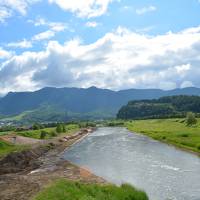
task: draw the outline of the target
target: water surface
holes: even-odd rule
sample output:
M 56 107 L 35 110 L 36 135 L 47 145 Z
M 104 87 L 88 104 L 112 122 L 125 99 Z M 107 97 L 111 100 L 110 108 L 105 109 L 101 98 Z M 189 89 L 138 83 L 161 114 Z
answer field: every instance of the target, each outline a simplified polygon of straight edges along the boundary
M 87 168 L 95 174 L 102 177 L 115 184 L 130 183 L 139 188 L 146 191 L 151 200 L 200 200 L 200 158 L 192 154 L 179 150 L 175 148 L 151 139 L 147 137 L 129 132 L 126 128 L 100 128 L 96 131 L 72 147 L 64 153 L 64 158 L 80 166 L 83 166 Z

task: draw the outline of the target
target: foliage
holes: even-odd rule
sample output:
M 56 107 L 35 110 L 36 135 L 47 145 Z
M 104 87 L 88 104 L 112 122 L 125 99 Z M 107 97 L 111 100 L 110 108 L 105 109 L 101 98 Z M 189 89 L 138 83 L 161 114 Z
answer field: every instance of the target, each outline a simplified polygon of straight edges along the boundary
M 56 137 L 58 132 L 56 130 L 57 127 L 49 127 L 51 128 L 46 128 L 38 130 L 31 130 L 16 132 L 17 134 L 25 137 L 29 137 L 37 139 L 40 139 L 41 133 L 41 131 L 45 131 L 46 133 L 45 139 L 52 138 L 52 137 Z M 73 131 L 77 131 L 79 128 L 77 124 L 70 124 L 66 125 L 62 124 L 61 125 L 62 132 L 59 133 L 64 133 L 63 130 L 67 130 L 65 132 L 65 134 L 70 134 L 75 132 Z M 65 129 L 64 127 L 65 125 Z
M 180 119 L 153 119 L 149 120 L 135 120 L 131 122 L 126 122 L 126 127 L 131 131 L 132 131 L 144 134 L 153 138 L 157 140 L 163 141 L 177 146 L 182 148 L 192 150 L 192 151 L 200 153 L 200 148 L 198 148 L 200 143 L 200 119 L 197 120 L 197 122 L 196 126 L 186 126 L 186 123 L 181 122 L 184 120 Z
M 42 130 L 40 134 L 40 139 L 44 139 L 46 136 L 47 134 L 48 136 L 48 132 L 44 130 Z
M 34 123 L 32 127 L 33 130 L 38 130 L 44 128 L 44 126 L 43 125 L 38 123 Z
M 80 128 L 94 127 L 96 127 L 96 123 L 94 122 L 89 121 L 85 122 L 79 122 L 78 124 Z
M 158 118 L 165 118 L 180 117 L 184 117 L 188 111 L 189 112 L 200 113 L 200 97 L 198 96 L 189 96 L 182 95 L 178 96 L 175 96 L 163 97 L 159 99 L 149 100 L 134 101 L 130 101 L 127 105 L 122 107 L 119 111 L 117 115 L 117 118 L 122 119 L 137 119 Z
M 195 114 L 191 112 L 188 112 L 186 118 L 186 122 L 188 126 L 189 126 L 193 125 L 197 123 L 197 119 L 195 118 Z
M 56 132 L 58 133 L 62 133 L 66 132 L 66 129 L 64 124 L 59 123 L 58 125 L 57 123 Z
M 15 131 L 15 127 L 13 126 L 7 125 L 9 126 L 4 126 L 0 127 L 0 132 L 14 131 Z
M 38 194 L 35 200 L 66 200 L 64 199 L 71 200 L 148 200 L 148 198 L 146 194 L 142 191 L 136 189 L 130 185 L 126 184 L 124 184 L 120 187 L 118 187 L 114 185 L 105 185 L 89 184 L 85 184 L 77 182 L 72 182 L 65 180 L 60 180 L 55 183 Z

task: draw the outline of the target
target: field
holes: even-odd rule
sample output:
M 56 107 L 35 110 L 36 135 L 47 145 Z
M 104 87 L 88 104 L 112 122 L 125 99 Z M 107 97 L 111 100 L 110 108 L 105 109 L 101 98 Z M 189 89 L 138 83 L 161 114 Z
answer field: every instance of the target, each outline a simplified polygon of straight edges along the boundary
M 28 148 L 27 146 L 23 145 L 13 145 L 4 141 L 1 141 L 0 139 L 0 158 L 5 155 L 15 151 L 15 152 L 24 150 L 24 149 Z
M 25 137 L 29 137 L 37 139 L 41 139 L 40 138 L 41 131 L 45 131 L 47 133 L 45 137 L 45 139 L 48 139 L 54 137 L 52 134 L 54 131 L 54 133 L 56 132 L 56 128 L 54 127 L 50 128 L 46 128 L 38 130 L 33 130 L 18 132 L 15 133 L 18 135 L 20 135 Z M 79 129 L 78 125 L 72 124 L 70 124 L 65 126 L 66 131 L 63 133 L 62 133 L 58 135 L 66 134 L 70 134 Z
M 157 140 L 159 140 L 167 143 L 172 144 L 178 147 L 195 152 L 200 154 L 200 119 L 198 119 L 198 123 L 196 125 L 192 126 L 187 126 L 184 120 L 185 119 L 155 119 L 153 120 L 138 120 L 126 122 L 126 126 L 129 130 L 149 136 Z
M 65 180 L 59 180 L 57 182 L 40 192 L 35 199 L 36 200 L 66 200 L 64 199 L 71 200 L 124 200 L 148 200 L 148 198 L 145 193 L 136 189 L 129 185 L 124 184 L 120 187 L 119 187 L 112 185 L 105 185 L 85 184 L 77 182 L 72 182 Z
M 46 134 L 44 138 L 41 138 L 44 139 L 49 139 L 57 136 L 68 135 L 72 134 L 77 131 L 79 130 L 79 126 L 76 124 L 69 124 L 65 126 L 65 131 L 61 133 L 57 133 L 56 131 L 56 127 L 40 129 L 38 130 L 32 130 L 16 132 L 13 131 L 9 132 L 0 132 L 0 136 L 6 135 L 11 133 L 17 135 L 30 138 L 37 139 L 41 139 L 40 137 L 41 137 L 41 133 L 43 130 Z M 21 151 L 30 147 L 30 144 L 24 145 L 19 144 L 17 145 L 12 144 L 1 139 L 0 140 L 0 157 L 4 156 L 12 152 Z

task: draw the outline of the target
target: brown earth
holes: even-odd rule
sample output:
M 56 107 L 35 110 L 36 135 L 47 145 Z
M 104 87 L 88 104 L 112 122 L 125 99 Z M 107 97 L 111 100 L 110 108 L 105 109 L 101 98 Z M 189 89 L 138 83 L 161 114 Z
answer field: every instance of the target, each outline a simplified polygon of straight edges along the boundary
M 81 168 L 74 165 L 67 161 L 62 159 L 61 155 L 64 150 L 87 135 L 89 131 L 84 129 L 84 130 L 78 132 L 71 136 L 59 138 L 54 139 L 49 143 L 42 146 L 40 145 L 31 149 L 24 151 L 20 153 L 13 153 L 0 160 L 0 200 L 26 200 L 31 199 L 43 188 L 47 185 L 56 180 L 61 178 L 65 178 L 71 180 L 78 181 L 82 181 L 88 183 L 98 183 L 102 184 L 105 183 L 105 180 L 92 174 L 85 167 Z
M 11 134 L 0 136 L 0 139 L 7 142 L 16 144 L 17 145 L 35 144 L 42 143 L 45 141 L 43 140 L 35 139 L 21 136 L 17 135 L 14 133 Z

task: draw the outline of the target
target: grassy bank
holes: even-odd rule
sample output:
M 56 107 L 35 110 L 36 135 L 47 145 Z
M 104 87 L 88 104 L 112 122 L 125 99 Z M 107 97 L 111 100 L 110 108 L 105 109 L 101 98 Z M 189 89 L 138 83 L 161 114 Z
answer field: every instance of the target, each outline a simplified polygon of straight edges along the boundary
M 56 127 L 40 129 L 38 130 L 31 130 L 16 132 L 15 131 L 11 132 L 5 132 L 2 134 L 0 134 L 0 136 L 9 134 L 10 133 L 30 138 L 37 139 L 41 139 L 41 131 L 45 132 L 45 135 L 43 139 L 49 139 L 58 136 L 70 135 L 74 133 L 80 129 L 78 125 L 74 124 L 70 124 L 65 126 L 65 131 L 60 133 L 56 132 Z M 31 148 L 32 145 L 29 144 L 25 145 L 19 144 L 21 145 L 15 145 L 5 141 L 2 139 L 0 139 L 0 158 L 12 152 L 18 152 L 26 149 Z
M 200 154 L 200 119 L 198 119 L 198 123 L 194 126 L 188 127 L 190 126 L 187 126 L 183 119 L 158 119 L 156 120 L 137 120 L 129 122 L 126 122 L 126 127 L 131 131 L 132 131 L 146 135 L 151 137 L 154 139 L 168 143 L 184 149 L 192 151 L 197 153 Z
M 28 148 L 28 146 L 22 145 L 13 145 L 4 141 L 0 140 L 0 159 L 3 155 L 4 156 L 12 152 L 16 152 L 21 151 Z
M 41 133 L 41 131 L 44 131 L 46 134 L 44 139 L 48 139 L 56 136 L 66 134 L 70 134 L 74 133 L 74 132 L 79 130 L 79 126 L 75 124 L 70 124 L 65 126 L 65 131 L 61 133 L 57 133 L 56 128 L 56 127 L 40 129 L 38 130 L 34 130 L 24 131 L 16 132 L 16 134 L 21 136 L 28 137 L 36 139 L 40 139 Z
M 35 199 L 36 200 L 63 200 L 67 199 L 68 200 L 148 200 L 148 199 L 147 195 L 143 192 L 136 189 L 129 185 L 124 184 L 120 187 L 119 187 L 112 185 L 107 185 L 85 184 L 77 182 L 72 182 L 65 180 L 59 180 L 57 182 L 40 192 Z

